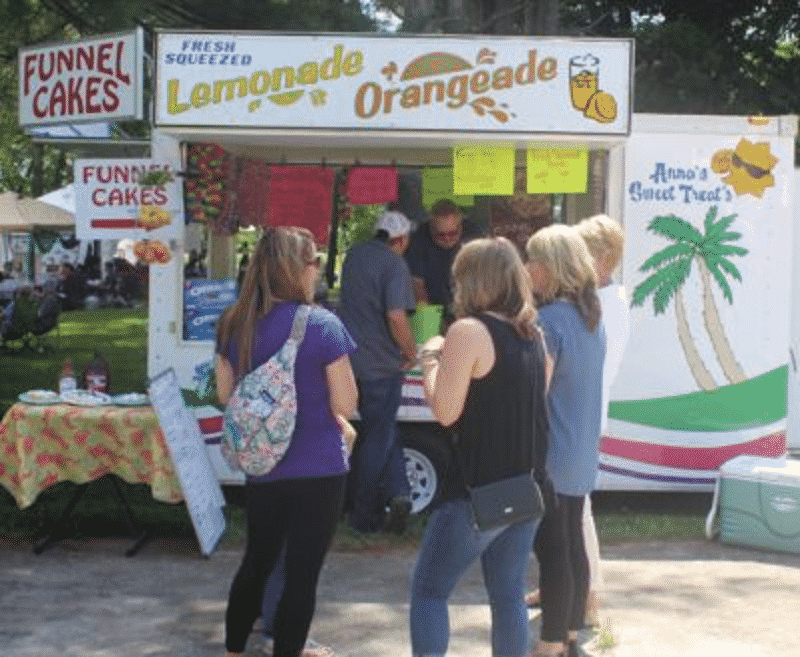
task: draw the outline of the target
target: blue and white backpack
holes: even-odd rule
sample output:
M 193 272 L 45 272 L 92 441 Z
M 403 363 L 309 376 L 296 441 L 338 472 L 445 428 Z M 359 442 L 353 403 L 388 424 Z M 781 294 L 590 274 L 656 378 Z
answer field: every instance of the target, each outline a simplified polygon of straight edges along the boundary
M 235 388 L 224 411 L 223 426 L 222 452 L 229 465 L 234 469 L 239 469 L 252 476 L 264 475 L 271 471 L 284 456 L 289 446 L 294 432 L 297 412 L 297 403 L 294 366 L 299 346 L 303 342 L 311 306 L 300 305 L 295 314 L 290 335 L 286 342 L 271 358 L 242 378 Z

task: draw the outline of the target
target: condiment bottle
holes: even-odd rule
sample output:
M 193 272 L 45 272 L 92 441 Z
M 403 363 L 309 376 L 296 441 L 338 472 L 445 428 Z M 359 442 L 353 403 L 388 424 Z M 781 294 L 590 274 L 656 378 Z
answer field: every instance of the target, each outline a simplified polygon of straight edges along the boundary
M 109 365 L 107 361 L 99 352 L 95 351 L 94 358 L 86 367 L 83 374 L 83 386 L 87 391 L 92 392 L 107 393 L 109 388 Z
M 71 392 L 77 389 L 77 381 L 75 376 L 73 362 L 71 358 L 67 358 L 63 365 L 59 380 L 59 394 L 63 395 Z

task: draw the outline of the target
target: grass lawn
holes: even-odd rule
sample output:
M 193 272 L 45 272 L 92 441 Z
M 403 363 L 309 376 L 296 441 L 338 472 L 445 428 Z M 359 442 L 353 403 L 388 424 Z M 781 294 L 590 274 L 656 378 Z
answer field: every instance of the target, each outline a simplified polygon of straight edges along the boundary
M 146 392 L 146 375 L 147 309 L 99 309 L 91 311 L 70 311 L 62 313 L 59 324 L 60 336 L 52 331 L 48 341 L 52 347 L 41 353 L 23 348 L 13 341 L 0 350 L 0 370 L 5 374 L 0 379 L 0 412 L 5 413 L 21 393 L 34 389 L 57 390 L 59 376 L 65 359 L 71 356 L 79 379 L 84 367 L 93 359 L 95 349 L 99 350 L 110 363 L 110 386 L 112 393 L 133 392 Z
M 72 356 L 78 375 L 92 358 L 95 349 L 100 350 L 110 363 L 112 393 L 144 392 L 146 387 L 146 352 L 147 310 L 110 309 L 90 311 L 72 311 L 61 314 L 60 335 L 51 338 L 54 348 L 41 353 L 11 347 L 0 351 L 0 369 L 5 375 L 0 378 L 0 410 L 4 414 L 22 392 L 33 389 L 57 389 L 57 382 L 64 359 Z M 711 494 L 649 493 L 622 493 L 600 492 L 593 495 L 595 516 L 601 544 L 635 541 L 698 539 L 703 537 L 704 523 L 711 501 Z M 31 507 L 20 511 L 9 493 L 0 485 L 0 535 L 28 540 L 43 536 L 50 520 L 57 516 L 76 487 L 71 482 L 62 482 L 43 492 Z M 163 536 L 193 536 L 192 524 L 184 504 L 165 504 L 153 500 L 148 485 L 121 483 L 124 493 L 139 527 Z M 127 535 L 127 528 L 108 489 L 98 482 L 90 486 L 71 516 L 69 531 L 76 536 L 98 536 Z M 381 535 L 363 536 L 342 525 L 335 539 L 335 548 L 342 550 L 381 550 L 415 545 L 424 531 L 426 516 L 413 517 L 407 534 L 401 537 Z M 226 510 L 229 528 L 222 542 L 239 545 L 244 538 L 242 509 L 230 506 Z

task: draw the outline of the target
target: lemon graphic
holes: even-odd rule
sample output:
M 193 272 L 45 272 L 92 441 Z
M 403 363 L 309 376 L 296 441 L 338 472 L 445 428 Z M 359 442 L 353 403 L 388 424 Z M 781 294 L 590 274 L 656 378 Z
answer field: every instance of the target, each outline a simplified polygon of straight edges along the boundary
M 269 100 L 277 105 L 284 106 L 288 106 L 294 103 L 304 94 L 304 90 L 297 90 L 299 91 L 286 92 L 279 94 L 271 95 L 267 97 Z
M 613 95 L 603 91 L 598 91 L 591 97 L 584 115 L 601 123 L 608 123 L 614 121 L 617 116 L 617 104 Z

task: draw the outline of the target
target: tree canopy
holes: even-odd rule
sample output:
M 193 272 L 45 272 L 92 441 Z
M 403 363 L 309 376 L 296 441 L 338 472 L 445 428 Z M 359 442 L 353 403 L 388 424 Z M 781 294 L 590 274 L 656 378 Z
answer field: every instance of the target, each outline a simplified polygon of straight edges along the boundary
M 223 3 L 202 0 L 17 0 L 0 0 L 0 191 L 10 189 L 26 194 L 56 188 L 70 178 L 67 155 L 51 147 L 33 149 L 29 137 L 17 126 L 17 50 L 23 46 L 129 29 L 138 26 L 183 29 L 359 32 L 378 30 L 377 10 L 394 13 L 403 32 L 634 37 L 636 46 L 634 110 L 640 112 L 730 114 L 777 114 L 800 113 L 800 103 L 796 91 L 800 86 L 800 8 L 796 0 L 370 0 L 229 0 Z M 124 131 L 145 136 L 147 125 L 122 125 Z M 35 156 L 42 158 L 41 177 L 35 177 Z

